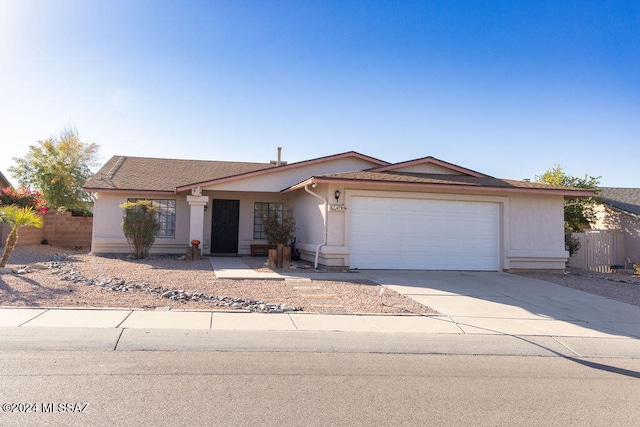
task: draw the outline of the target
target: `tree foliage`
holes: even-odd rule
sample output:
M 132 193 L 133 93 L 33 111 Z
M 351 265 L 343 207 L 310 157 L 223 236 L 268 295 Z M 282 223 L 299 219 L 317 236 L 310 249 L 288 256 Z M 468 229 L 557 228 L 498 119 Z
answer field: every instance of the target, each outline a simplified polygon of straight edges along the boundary
M 81 142 L 76 129 L 66 128 L 56 137 L 51 137 L 43 141 L 38 141 L 38 145 L 31 145 L 27 154 L 21 158 L 14 158 L 16 165 L 8 169 L 24 187 L 39 188 L 51 207 L 56 208 L 65 208 L 72 211 L 85 211 L 89 209 L 92 203 L 91 196 L 81 190 L 87 180 L 92 175 L 91 167 L 96 166 L 98 145 Z
M 293 214 L 293 210 L 290 209 L 284 212 L 272 211 L 268 211 L 263 214 L 262 220 L 264 231 L 266 235 L 268 243 L 273 246 L 279 244 L 289 245 L 295 235 L 296 223 Z
M 570 199 L 565 201 L 564 217 L 566 229 L 573 232 L 580 232 L 592 222 L 596 220 L 594 207 L 597 202 L 594 198 L 582 198 L 578 199 Z M 580 188 L 599 193 L 600 177 L 595 177 L 585 174 L 584 177 L 576 177 L 566 174 L 563 166 L 558 164 L 535 178 L 539 182 L 546 183 L 550 185 Z
M 39 228 L 43 226 L 43 220 L 32 207 L 22 207 L 15 205 L 4 205 L 0 207 L 0 220 L 10 226 L 11 230 L 8 235 L 2 257 L 0 260 L 0 268 L 4 268 L 6 265 L 18 241 L 18 230 L 23 227 L 28 226 L 33 226 Z
M 147 257 L 149 251 L 155 240 L 155 236 L 160 228 L 160 224 L 157 219 L 157 211 L 152 202 L 148 200 L 138 200 L 133 202 L 129 201 L 119 206 L 125 211 L 121 226 L 125 236 L 132 250 L 135 259 L 142 259 Z
M 45 213 L 48 212 L 47 202 L 39 191 L 30 190 L 24 187 L 20 187 L 16 189 L 9 187 L 0 190 L 0 205 L 15 205 L 21 207 L 30 207 L 35 210 Z

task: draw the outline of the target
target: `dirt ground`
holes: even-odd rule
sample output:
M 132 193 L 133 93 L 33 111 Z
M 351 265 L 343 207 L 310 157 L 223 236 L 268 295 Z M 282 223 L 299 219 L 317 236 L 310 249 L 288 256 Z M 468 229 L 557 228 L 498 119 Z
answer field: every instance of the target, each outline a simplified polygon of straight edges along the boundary
M 150 310 L 169 307 L 173 310 L 229 310 L 229 306 L 218 306 L 202 297 L 195 300 L 172 300 L 162 296 L 168 291 L 174 290 L 196 295 L 217 296 L 283 305 L 308 312 L 335 313 L 436 314 L 434 310 L 388 289 L 361 278 L 358 273 L 353 273 L 353 280 L 345 281 L 322 280 L 322 273 L 317 274 L 318 279 L 309 281 L 245 280 L 224 280 L 216 278 L 208 258 L 198 261 L 179 260 L 178 256 L 151 256 L 144 260 L 133 260 L 125 255 L 108 257 L 96 256 L 44 245 L 17 247 L 7 265 L 15 269 L 31 266 L 26 274 L 0 274 L 0 306 L 49 307 L 106 307 L 143 309 Z M 627 303 L 640 306 L 640 276 L 620 273 L 594 273 L 568 269 L 566 274 L 536 273 L 519 273 L 525 276 L 547 281 Z M 63 258 L 58 264 L 73 270 L 76 280 L 64 280 L 60 269 L 47 268 L 52 258 Z M 257 270 L 266 270 L 265 259 L 246 257 L 244 261 Z M 296 266 L 303 271 L 310 268 L 310 263 L 297 262 Z M 121 282 L 134 286 L 120 286 L 113 290 L 111 284 Z M 87 286 L 87 281 L 95 283 Z
M 306 312 L 339 313 L 437 314 L 434 310 L 388 289 L 381 293 L 382 287 L 372 282 L 360 279 L 355 272 L 353 280 L 344 282 L 321 280 L 322 273 L 318 274 L 319 280 L 307 281 L 245 280 L 227 280 L 217 279 L 208 259 L 193 261 L 180 260 L 177 256 L 150 256 L 144 260 L 133 260 L 126 256 L 94 256 L 45 245 L 17 247 L 7 265 L 17 270 L 30 265 L 26 274 L 0 274 L 0 306 L 51 307 L 94 307 L 133 308 L 151 310 L 161 307 L 165 308 L 191 310 L 230 310 L 228 306 L 217 306 L 201 297 L 189 301 L 172 300 L 162 296 L 166 291 L 179 290 L 190 294 L 224 296 L 239 299 L 286 305 Z M 49 268 L 52 258 L 63 258 L 58 264 L 73 271 L 73 280 L 63 280 L 62 270 Z M 114 291 L 110 285 L 102 285 L 107 281 L 114 283 L 125 282 L 136 286 L 118 287 Z M 257 257 L 247 259 L 258 268 L 263 268 L 264 260 Z M 86 285 L 87 281 L 93 281 L 93 285 Z

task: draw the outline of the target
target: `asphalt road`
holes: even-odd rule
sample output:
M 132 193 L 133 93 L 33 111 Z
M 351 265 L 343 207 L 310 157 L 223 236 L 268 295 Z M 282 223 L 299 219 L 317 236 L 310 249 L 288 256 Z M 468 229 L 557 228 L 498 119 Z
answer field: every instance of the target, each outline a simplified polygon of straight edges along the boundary
M 640 359 L 578 359 L 559 357 L 398 354 L 226 352 L 137 351 L 39 351 L 0 350 L 0 399 L 3 403 L 0 425 L 247 425 L 255 424 L 288 425 L 635 425 L 640 419 Z

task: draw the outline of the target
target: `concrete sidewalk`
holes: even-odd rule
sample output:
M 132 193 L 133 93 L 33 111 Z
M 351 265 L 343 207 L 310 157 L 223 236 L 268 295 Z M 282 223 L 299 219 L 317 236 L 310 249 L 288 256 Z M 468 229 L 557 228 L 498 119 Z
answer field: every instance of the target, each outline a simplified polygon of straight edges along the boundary
M 372 351 L 394 352 L 405 349 L 415 352 L 428 351 L 469 354 L 508 354 L 561 355 L 603 357 L 640 357 L 640 308 L 549 283 L 503 273 L 382 271 L 304 273 L 280 274 L 273 272 L 255 272 L 238 257 L 212 257 L 211 262 L 218 278 L 290 280 L 347 280 L 356 277 L 376 282 L 445 314 L 433 316 L 409 315 L 333 315 L 296 312 L 276 314 L 210 311 L 147 311 L 131 309 L 81 309 L 0 307 L 0 349 L 61 345 L 81 341 L 91 348 L 134 349 L 171 349 L 175 347 L 219 350 L 227 345 L 236 348 L 252 348 L 256 351 L 279 351 L 270 340 L 279 337 L 282 348 L 299 349 L 302 342 L 310 348 L 331 349 L 350 349 L 350 339 L 356 348 Z M 124 347 L 122 337 L 132 338 Z M 245 342 L 242 337 L 250 337 L 251 342 Z M 311 344 L 315 336 L 321 341 Z
M 0 327 L 30 328 L 35 327 L 62 328 L 74 327 L 93 328 L 144 329 L 217 330 L 290 331 L 380 332 L 465 334 L 466 333 L 447 316 L 402 316 L 380 315 L 327 315 L 311 313 L 260 313 L 205 311 L 152 311 L 117 309 L 98 309 L 26 308 L 2 307 L 0 311 Z
M 227 257 L 208 257 L 218 279 L 250 279 L 285 280 L 309 280 L 313 279 L 320 280 L 353 280 L 362 279 L 362 275 L 358 272 L 352 272 L 328 271 L 316 272 L 312 269 L 304 271 L 270 272 L 258 272 L 251 268 L 243 261 L 243 257 L 239 256 L 231 256 Z
M 264 313 L 201 311 L 150 311 L 127 309 L 98 309 L 34 308 L 0 307 L 0 327 L 29 328 L 35 327 L 64 328 L 82 327 L 88 328 L 209 330 L 295 331 L 356 332 L 427 334 L 496 335 L 539 336 L 597 338 L 637 340 L 637 337 L 626 335 L 615 330 L 605 331 L 583 322 L 548 319 L 531 319 L 479 317 L 454 317 L 443 315 L 428 316 L 414 315 L 378 315 L 374 314 L 336 315 L 309 313 Z
M 71 349 L 100 350 L 287 351 L 400 353 L 427 354 L 468 354 L 584 357 L 640 357 L 640 339 L 598 332 L 579 326 L 564 328 L 565 335 L 547 335 L 528 326 L 520 328 L 515 323 L 512 334 L 497 333 L 489 328 L 483 334 L 478 327 L 458 323 L 446 316 L 326 315 L 306 313 L 272 314 L 232 312 L 184 311 L 157 312 L 153 311 L 109 309 L 74 309 L 0 308 L 0 350 L 66 350 Z M 476 329 L 471 333 L 467 333 L 468 328 Z

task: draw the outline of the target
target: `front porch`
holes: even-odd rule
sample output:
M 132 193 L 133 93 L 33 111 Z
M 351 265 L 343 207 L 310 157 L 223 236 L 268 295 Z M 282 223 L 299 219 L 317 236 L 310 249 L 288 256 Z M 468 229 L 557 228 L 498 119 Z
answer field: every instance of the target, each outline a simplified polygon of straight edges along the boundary
M 192 195 L 186 196 L 189 207 L 189 236 L 188 241 L 195 240 L 202 242 L 202 254 L 256 255 L 258 253 L 266 253 L 267 243 L 262 226 L 262 213 L 270 209 L 278 209 L 283 210 L 287 208 L 285 197 L 281 194 L 250 192 L 237 192 L 203 191 L 199 194 L 196 190 Z

